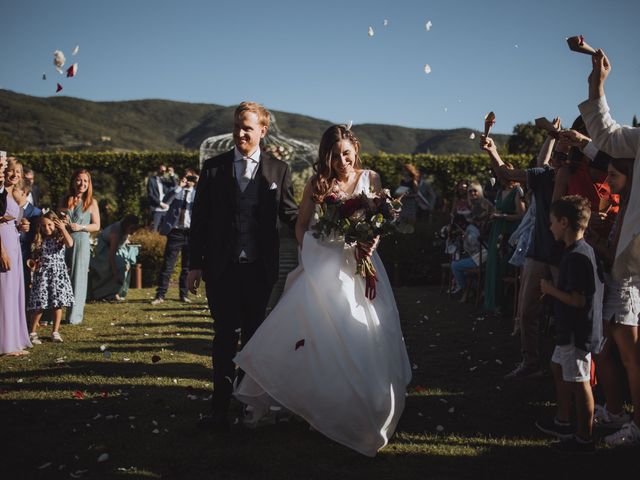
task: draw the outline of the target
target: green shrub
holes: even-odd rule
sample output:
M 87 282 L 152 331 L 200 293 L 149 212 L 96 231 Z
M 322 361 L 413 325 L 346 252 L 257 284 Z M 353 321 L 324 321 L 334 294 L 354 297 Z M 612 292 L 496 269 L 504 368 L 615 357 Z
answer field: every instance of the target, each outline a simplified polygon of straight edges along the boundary
M 400 184 L 403 164 L 410 163 L 419 168 L 424 167 L 429 175 L 433 180 L 433 185 L 440 198 L 450 199 L 453 197 L 455 185 L 459 180 L 467 178 L 475 179 L 483 183 L 492 175 L 489 158 L 486 154 L 468 155 L 457 154 L 453 155 L 442 155 L 420 154 L 413 155 L 389 154 L 382 153 L 374 155 L 363 155 L 362 159 L 365 167 L 374 170 L 380 174 L 383 186 L 392 190 Z M 527 155 L 504 155 L 503 160 L 512 164 L 516 168 L 525 168 L 531 157 Z
M 142 265 L 142 287 L 151 287 L 156 285 L 158 275 L 162 265 L 163 258 L 166 241 L 166 237 L 156 232 L 151 231 L 147 229 L 141 229 L 131 236 L 130 240 L 132 244 L 141 244 L 137 262 Z
M 56 206 L 66 192 L 72 172 L 80 168 L 88 168 L 94 179 L 94 194 L 96 198 L 115 205 L 114 217 L 119 218 L 129 213 L 146 215 L 146 178 L 161 164 L 172 165 L 179 174 L 187 167 L 198 168 L 198 152 L 73 152 L 35 153 L 31 152 L 17 156 L 37 173 L 37 180 L 45 185 L 47 206 Z M 454 185 L 461 178 L 472 177 L 483 181 L 490 176 L 490 164 L 486 154 L 469 155 L 393 154 L 380 153 L 373 155 L 363 155 L 363 162 L 366 168 L 374 169 L 380 174 L 385 187 L 392 189 L 399 185 L 403 164 L 412 163 L 417 167 L 424 167 L 433 179 L 435 189 L 443 198 L 452 198 Z M 299 200 L 311 169 L 294 171 L 292 177 L 296 196 Z M 507 155 L 502 158 L 518 167 L 525 167 L 530 157 L 526 155 Z
M 75 152 L 33 153 L 17 154 L 24 164 L 36 171 L 36 181 L 46 180 L 48 205 L 55 208 L 66 193 L 71 176 L 76 169 L 85 168 L 91 172 L 94 185 L 94 195 L 99 201 L 103 199 L 116 204 L 115 217 L 120 218 L 126 214 L 146 215 L 148 213 L 142 207 L 146 199 L 146 180 L 149 174 L 154 171 L 162 164 L 173 166 L 179 175 L 188 167 L 197 168 L 199 164 L 198 152 Z

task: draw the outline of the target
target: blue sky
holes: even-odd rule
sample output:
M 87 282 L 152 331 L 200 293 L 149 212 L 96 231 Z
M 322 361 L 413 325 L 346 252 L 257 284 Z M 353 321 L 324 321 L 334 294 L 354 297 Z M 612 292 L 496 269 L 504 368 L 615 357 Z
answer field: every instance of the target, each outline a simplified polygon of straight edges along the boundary
M 569 125 L 577 114 L 577 104 L 586 98 L 590 57 L 570 52 L 564 38 L 581 33 L 592 46 L 604 48 L 614 67 L 607 85 L 607 94 L 614 118 L 628 124 L 634 114 L 640 114 L 640 61 L 637 24 L 640 13 L 640 0 L 579 1 L 467 0 L 432 1 L 404 0 L 241 1 L 223 0 L 0 0 L 2 39 L 0 46 L 0 87 L 37 96 L 55 96 L 55 81 L 62 80 L 65 95 L 100 101 L 151 98 L 230 105 L 249 99 L 264 103 L 268 108 L 303 114 L 336 122 L 393 124 L 419 128 L 481 128 L 485 113 L 493 109 L 497 115 L 496 132 L 510 133 L 514 125 L 541 116 L 559 116 Z M 77 78 L 62 78 L 53 70 L 52 55 L 55 49 L 64 50 L 68 64 L 79 62 Z M 70 56 L 74 45 L 81 46 L 77 57 Z M 432 73 L 424 74 L 424 64 L 430 64 Z M 433 23 L 430 32 L 425 29 L 427 19 Z M 375 30 L 372 38 L 367 35 L 369 25 Z M 45 71 L 49 80 L 40 80 Z

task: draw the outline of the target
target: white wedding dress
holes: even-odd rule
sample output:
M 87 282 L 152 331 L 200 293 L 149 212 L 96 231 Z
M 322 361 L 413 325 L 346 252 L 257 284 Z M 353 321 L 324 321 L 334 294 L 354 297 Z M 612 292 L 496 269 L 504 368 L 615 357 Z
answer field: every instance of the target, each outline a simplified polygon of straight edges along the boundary
M 318 241 L 309 230 L 304 237 L 299 266 L 289 274 L 281 299 L 249 342 L 235 358 L 235 362 L 246 373 L 234 393 L 239 400 L 263 412 L 270 406 L 282 406 L 305 419 L 312 427 L 328 437 L 365 455 L 372 456 L 389 442 L 404 408 L 406 387 L 411 380 L 411 369 L 404 342 L 392 289 L 380 258 L 375 252 L 371 258 L 378 274 L 377 295 L 373 301 L 366 299 L 364 279 L 355 275 L 354 249 L 341 242 Z M 363 171 L 356 187 L 356 192 L 369 191 L 369 171 Z

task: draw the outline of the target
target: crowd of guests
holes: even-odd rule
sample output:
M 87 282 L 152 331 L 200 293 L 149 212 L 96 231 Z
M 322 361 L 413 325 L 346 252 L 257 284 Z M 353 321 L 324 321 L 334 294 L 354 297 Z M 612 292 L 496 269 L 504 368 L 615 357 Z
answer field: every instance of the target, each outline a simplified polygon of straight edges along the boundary
M 90 172 L 83 168 L 72 175 L 67 193 L 56 209 L 40 208 L 40 190 L 34 182 L 34 173 L 14 157 L 1 157 L 0 162 L 0 354 L 17 356 L 29 353 L 26 349 L 43 342 L 38 334 L 38 326 L 52 324 L 51 341 L 63 342 L 60 330 L 64 309 L 66 322 L 74 326 L 83 322 L 86 299 L 125 301 L 139 248 L 130 242 L 130 237 L 141 225 L 136 215 L 125 215 L 122 219 L 102 228 L 98 204 L 93 195 L 93 186 Z M 173 173 L 173 169 L 162 166 L 148 180 L 151 227 L 167 237 L 164 262 L 158 281 L 158 292 L 155 303 L 164 299 L 178 253 L 182 252 L 182 269 L 180 289 L 181 301 L 188 301 L 185 277 L 189 267 L 188 250 L 188 233 L 191 208 L 198 176 L 194 170 L 188 168 L 181 180 Z
M 557 394 L 557 412 L 553 418 L 541 418 L 535 424 L 540 430 L 560 439 L 557 449 L 587 454 L 595 449 L 591 431 L 594 425 L 611 429 L 604 441 L 611 446 L 640 444 L 640 344 L 638 340 L 638 324 L 640 312 L 640 217 L 637 192 L 638 170 L 634 165 L 640 155 L 640 129 L 619 126 L 609 115 L 603 85 L 611 67 L 603 52 L 598 51 L 593 60 L 593 71 L 589 78 L 589 99 L 579 106 L 580 114 L 569 129 L 562 129 L 559 118 L 529 168 L 518 170 L 502 160 L 492 139 L 482 136 L 481 147 L 489 155 L 497 186 L 495 200 L 491 202 L 484 199 L 481 184 L 467 180 L 460 181 L 455 188 L 456 196 L 451 205 L 451 221 L 445 230 L 453 280 L 451 293 L 467 292 L 469 282 L 478 277 L 468 273 L 482 271 L 484 307 L 493 312 L 504 305 L 502 282 L 508 273 L 520 279 L 514 334 L 519 332 L 522 360 L 505 378 L 519 380 L 540 376 L 546 359 L 541 348 L 542 332 L 552 332 L 556 343 L 550 362 Z M 625 384 L 633 407 L 632 415 L 624 410 Z M 599 384 L 603 404 L 594 405 L 593 387 Z

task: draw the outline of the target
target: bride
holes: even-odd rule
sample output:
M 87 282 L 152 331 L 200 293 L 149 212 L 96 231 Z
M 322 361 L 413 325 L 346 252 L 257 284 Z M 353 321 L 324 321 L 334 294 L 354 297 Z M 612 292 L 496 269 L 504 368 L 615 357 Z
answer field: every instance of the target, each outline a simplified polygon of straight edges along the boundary
M 329 192 L 345 197 L 365 191 L 381 189 L 380 178 L 375 172 L 361 169 L 358 140 L 346 126 L 336 125 L 326 130 L 321 140 L 318 160 L 314 165 L 315 174 L 305 188 L 296 226 L 296 237 L 300 246 L 300 265 L 289 274 L 282 297 L 271 313 L 234 360 L 245 374 L 234 393 L 239 400 L 252 407 L 254 421 L 274 406 L 281 406 L 305 419 L 312 427 L 328 437 L 365 455 L 372 456 L 385 445 L 393 434 L 404 407 L 406 387 L 411 378 L 411 370 L 400 326 L 398 312 L 386 272 L 373 244 L 365 246 L 378 273 L 377 295 L 373 301 L 366 298 L 364 278 L 355 275 L 356 264 L 353 246 L 315 239 L 309 230 L 318 205 Z

